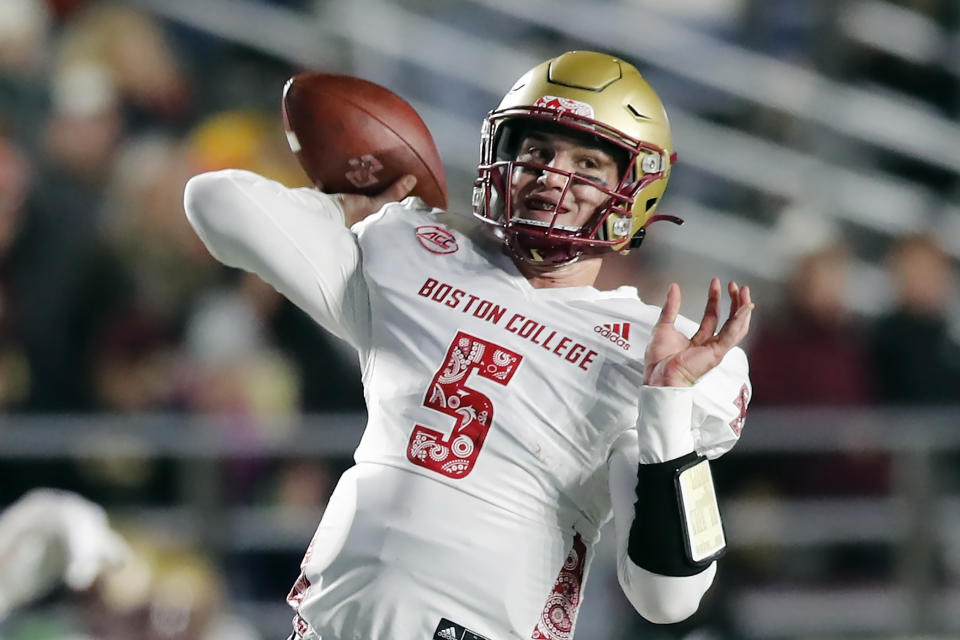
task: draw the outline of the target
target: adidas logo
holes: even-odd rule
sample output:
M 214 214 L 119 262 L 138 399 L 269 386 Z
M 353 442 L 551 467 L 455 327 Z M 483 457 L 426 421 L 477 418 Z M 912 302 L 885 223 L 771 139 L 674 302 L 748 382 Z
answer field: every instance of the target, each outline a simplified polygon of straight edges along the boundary
M 621 336 L 624 340 L 629 340 L 630 327 L 630 323 L 616 323 L 614 324 L 608 324 L 602 325 L 606 328 L 608 328 L 614 333 Z
M 446 618 L 441 618 L 433 636 L 433 640 L 488 640 L 487 638 L 469 630 L 461 625 Z
M 451 626 L 437 632 L 437 636 L 445 640 L 459 640 L 457 636 L 455 627 Z
M 629 337 L 630 333 L 630 323 L 625 322 L 623 323 L 612 323 L 594 326 L 594 331 L 626 351 L 630 349 Z

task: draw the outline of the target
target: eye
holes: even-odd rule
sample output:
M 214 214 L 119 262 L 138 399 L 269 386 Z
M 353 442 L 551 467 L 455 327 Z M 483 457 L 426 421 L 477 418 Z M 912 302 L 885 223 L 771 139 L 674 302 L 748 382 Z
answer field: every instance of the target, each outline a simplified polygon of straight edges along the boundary
M 521 155 L 526 159 L 538 161 L 543 161 L 548 159 L 548 154 L 546 149 L 540 145 L 532 144 L 528 144 L 525 148 Z

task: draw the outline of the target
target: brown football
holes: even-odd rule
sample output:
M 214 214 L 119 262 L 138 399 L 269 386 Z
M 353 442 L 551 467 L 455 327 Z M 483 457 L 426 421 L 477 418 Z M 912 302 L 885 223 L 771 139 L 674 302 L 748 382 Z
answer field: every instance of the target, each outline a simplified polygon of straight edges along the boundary
M 413 174 L 419 179 L 412 193 L 434 207 L 446 208 L 447 187 L 444 169 L 438 150 L 423 120 L 407 102 L 386 88 L 356 77 L 318 73 L 301 73 L 290 78 L 284 87 L 282 103 L 283 120 L 290 146 L 308 176 L 318 188 L 329 193 L 378 194 L 404 174 Z

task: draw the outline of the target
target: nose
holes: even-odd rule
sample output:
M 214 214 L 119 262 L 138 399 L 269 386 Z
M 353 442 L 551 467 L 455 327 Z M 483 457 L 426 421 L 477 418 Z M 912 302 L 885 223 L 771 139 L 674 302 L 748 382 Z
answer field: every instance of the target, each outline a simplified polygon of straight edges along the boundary
M 553 171 L 543 170 L 537 180 L 539 183 L 548 188 L 555 189 L 563 189 L 567 181 L 567 177 Z
M 567 175 L 548 170 L 543 170 L 538 178 L 538 182 L 549 188 L 563 189 L 566 186 L 569 179 Z M 570 171 L 569 163 L 564 159 L 563 154 L 557 154 L 545 167 L 562 171 Z

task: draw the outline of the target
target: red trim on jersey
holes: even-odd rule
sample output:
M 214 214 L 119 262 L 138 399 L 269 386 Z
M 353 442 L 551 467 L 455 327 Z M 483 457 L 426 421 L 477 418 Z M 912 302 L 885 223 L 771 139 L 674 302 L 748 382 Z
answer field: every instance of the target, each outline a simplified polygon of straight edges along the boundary
M 553 589 L 548 596 L 539 622 L 533 631 L 532 640 L 568 640 L 572 637 L 579 605 L 586 560 L 587 548 L 578 532 L 574 539 L 572 547 L 560 571 Z
M 736 399 L 732 402 L 739 410 L 739 415 L 733 420 L 729 424 L 734 433 L 739 437 L 745 424 L 747 410 L 750 399 L 749 389 L 745 383 L 741 388 Z

